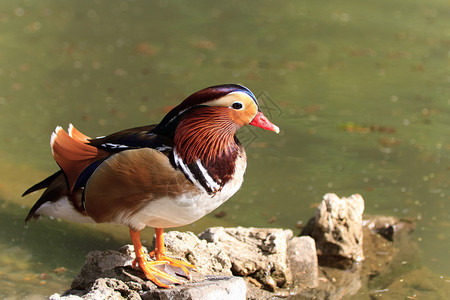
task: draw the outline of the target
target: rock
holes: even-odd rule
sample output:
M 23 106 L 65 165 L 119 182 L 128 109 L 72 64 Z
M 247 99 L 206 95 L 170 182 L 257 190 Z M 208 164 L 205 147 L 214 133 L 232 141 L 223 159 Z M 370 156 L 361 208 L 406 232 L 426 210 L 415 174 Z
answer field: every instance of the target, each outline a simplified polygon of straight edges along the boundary
M 213 227 L 206 230 L 198 236 L 216 245 L 220 248 L 230 257 L 232 265 L 232 271 L 234 275 L 245 276 L 250 276 L 256 279 L 264 285 L 268 290 L 273 290 L 277 287 L 283 287 L 292 281 L 292 276 L 287 264 L 287 240 L 292 237 L 292 231 L 280 229 L 269 229 L 247 228 L 240 227 L 234 228 Z
M 75 295 L 73 295 L 61 296 L 60 294 L 56 293 L 54 294 L 53 294 L 47 299 L 52 300 L 58 300 L 62 299 L 67 300 L 82 300 L 83 298 L 79 296 Z
M 283 289 L 280 289 L 274 292 L 269 291 L 261 288 L 262 284 L 258 282 L 254 279 L 250 277 L 245 277 L 246 282 L 247 286 L 247 300 L 252 300 L 273 299 L 278 299 L 277 295 L 281 292 L 282 293 L 288 290 Z M 249 279 L 252 279 L 258 283 L 256 286 L 254 281 L 249 281 Z M 288 298 L 286 297 L 281 297 L 284 298 Z
M 288 255 L 289 265 L 292 275 L 293 281 L 293 285 L 301 290 L 308 288 L 313 288 L 318 286 L 318 258 L 317 260 L 315 241 L 311 237 L 305 236 L 300 237 L 295 237 L 290 240 L 288 244 L 287 255 Z
M 170 231 L 164 235 L 165 242 L 167 253 L 169 256 L 180 259 L 183 259 L 197 267 L 200 273 L 212 275 L 216 274 L 232 276 L 231 268 L 232 266 L 230 258 L 225 252 L 216 245 L 205 240 L 201 240 L 191 232 L 186 232 Z
M 309 222 L 302 235 L 309 235 L 314 238 L 321 265 L 333 265 L 338 261 L 340 267 L 351 267 L 352 262 L 359 262 L 364 260 L 363 246 L 362 216 L 364 209 L 364 201 L 361 195 L 357 194 L 353 195 L 348 198 L 340 198 L 336 195 L 330 193 L 325 195 L 323 200 L 316 212 L 314 219 Z M 348 265 L 347 261 L 351 262 Z
M 381 278 L 380 275 L 385 273 L 394 268 L 397 269 L 404 267 L 409 268 L 408 264 L 415 265 L 420 265 L 419 258 L 419 249 L 413 233 L 415 225 L 409 222 L 401 221 L 393 217 L 379 216 L 366 216 L 363 222 L 365 260 L 364 267 L 372 275 L 370 280 L 372 284 L 377 285 L 375 282 Z
M 49 300 L 86 300 L 121 299 L 137 300 L 141 299 L 141 298 L 138 292 L 130 289 L 128 285 L 121 281 L 117 279 L 111 278 L 98 278 L 87 291 L 79 290 L 70 290 L 66 292 L 61 296 L 57 294 L 50 296 Z
M 367 217 L 362 221 L 364 202 L 360 195 L 339 199 L 335 194 L 327 194 L 318 209 L 315 218 L 311 219 L 303 233 L 314 237 L 316 241 L 308 236 L 293 237 L 292 231 L 283 229 L 235 228 L 214 227 L 206 230 L 197 237 L 193 233 L 172 231 L 165 234 L 165 243 L 168 256 L 184 260 L 197 266 L 201 272 L 192 272 L 193 281 L 170 289 L 159 288 L 144 277 L 143 272 L 131 267 L 134 256 L 133 246 L 127 245 L 116 251 L 93 251 L 87 255 L 86 262 L 72 284 L 72 289 L 61 295 L 55 294 L 48 298 L 53 300 L 108 299 L 256 299 L 323 299 L 334 300 L 352 297 L 361 298 L 387 297 L 395 298 L 398 289 L 405 291 L 410 290 L 423 298 L 444 299 L 440 283 L 429 279 L 435 275 L 420 266 L 420 256 L 416 238 L 413 234 L 415 223 L 384 216 Z M 331 261 L 342 259 L 350 261 L 344 268 L 334 268 L 329 265 L 318 266 L 317 252 L 321 263 L 326 256 Z M 364 256 L 361 248 L 364 234 Z M 427 274 L 427 278 L 421 279 L 421 274 Z M 357 262 L 365 257 L 364 263 Z M 231 277 L 232 274 L 245 277 Z
M 415 224 L 399 220 L 395 218 L 382 216 L 366 216 L 363 222 L 364 238 L 364 246 L 366 259 L 363 265 L 363 273 L 367 278 L 367 284 L 376 290 L 385 290 L 395 279 L 399 280 L 405 276 L 412 269 L 421 270 L 420 253 L 416 238 L 414 234 Z M 388 228 L 392 228 L 393 234 L 386 237 L 384 234 L 380 234 L 380 228 L 384 229 Z
M 146 300 L 155 299 L 186 300 L 221 299 L 246 299 L 246 286 L 243 278 L 226 276 L 208 275 L 204 281 L 196 282 L 184 285 L 179 285 L 169 289 L 154 289 L 145 291 L 141 289 L 141 285 L 130 285 L 129 282 L 125 283 L 120 280 L 109 278 L 101 278 L 97 279 L 88 292 L 80 296 L 78 291 L 69 291 L 62 296 L 55 294 L 48 299 L 53 300 L 104 300 L 108 299 L 121 300 L 125 299 L 130 300 Z
M 416 224 L 410 220 L 400 220 L 392 217 L 380 216 L 366 216 L 363 222 L 364 236 L 364 244 L 366 260 L 364 261 L 362 274 L 363 284 L 362 290 L 367 292 L 374 299 L 397 299 L 403 295 L 413 295 L 405 298 L 428 299 L 447 299 L 450 294 L 450 287 L 447 281 L 442 279 L 442 275 L 434 273 L 426 267 L 422 266 L 422 258 L 420 248 L 414 233 Z
M 118 251 L 113 250 L 101 251 L 93 251 L 88 253 L 85 263 L 81 269 L 80 274 L 76 275 L 72 283 L 71 288 L 75 290 L 83 290 L 90 287 L 98 278 L 105 277 L 114 277 L 116 274 L 115 268 L 130 267 L 135 257 L 134 252 L 134 247 L 131 245 L 126 245 Z
M 231 277 L 231 262 L 229 257 L 215 245 L 200 239 L 190 232 L 184 233 L 174 231 L 165 234 L 165 241 L 168 255 L 176 258 L 183 259 L 198 266 L 200 272 L 192 272 L 193 281 L 186 284 L 177 286 L 171 289 L 161 289 L 145 278 L 141 271 L 132 268 L 132 262 L 135 256 L 133 245 L 127 245 L 116 251 L 112 250 L 102 251 L 92 251 L 87 256 L 86 261 L 79 274 L 73 279 L 72 288 L 61 296 L 57 294 L 51 296 L 53 300 L 64 299 L 164 299 L 245 299 L 246 287 L 243 278 Z M 204 276 L 204 274 L 222 274 L 216 275 Z M 148 250 L 144 248 L 145 253 Z
M 88 254 L 85 265 L 72 284 L 72 289 L 62 295 L 56 294 L 49 297 L 53 300 L 108 299 L 274 299 L 282 298 L 295 299 L 326 299 L 330 300 L 371 295 L 382 296 L 392 289 L 392 296 L 395 292 L 394 288 L 413 289 L 417 286 L 428 291 L 422 295 L 437 295 L 440 287 L 431 281 L 412 280 L 412 285 L 396 283 L 410 274 L 412 278 L 421 272 L 411 272 L 413 266 L 420 266 L 417 242 L 413 234 L 414 224 L 389 217 L 367 217 L 363 222 L 365 263 L 354 263 L 346 270 L 324 266 L 317 267 L 316 247 L 313 239 L 307 236 L 293 237 L 292 231 L 279 229 L 237 228 L 211 228 L 199 235 L 206 240 L 201 240 L 192 233 L 170 232 L 165 234 L 166 248 L 169 256 L 176 257 L 197 265 L 204 275 L 198 272 L 192 272 L 193 281 L 170 289 L 157 288 L 153 283 L 145 278 L 142 272 L 131 267 L 131 263 L 134 258 L 133 246 L 126 246 L 116 251 L 94 251 Z M 330 221 L 337 223 L 329 228 L 344 227 L 342 216 L 354 219 L 351 212 L 342 208 L 335 213 L 336 205 L 332 203 L 329 213 Z M 236 274 L 243 274 L 244 278 L 228 276 L 232 272 Z M 310 233 L 316 227 L 309 225 Z
M 419 251 L 413 234 L 414 224 L 396 219 L 392 217 L 380 216 L 365 216 L 363 222 L 364 248 L 365 259 L 363 263 L 355 263 L 348 269 L 342 269 L 320 266 L 319 271 L 319 284 L 316 288 L 298 292 L 293 299 L 324 299 L 333 300 L 351 298 L 364 298 L 368 295 L 373 298 L 385 297 L 394 299 L 398 298 L 398 289 L 390 289 L 390 284 L 402 281 L 411 269 L 411 266 L 419 266 L 418 255 Z M 389 235 L 384 235 L 393 229 L 392 242 Z M 427 271 L 420 268 L 421 272 Z M 428 297 L 434 299 L 439 297 Z M 415 289 L 410 286 L 410 290 Z
M 206 281 L 198 282 L 186 285 L 180 285 L 170 289 L 158 289 L 141 294 L 142 300 L 159 299 L 182 300 L 201 300 L 205 299 L 224 300 L 233 299 L 242 300 L 246 300 L 246 286 L 243 278 L 237 277 L 223 276 L 211 275 L 206 277 Z
M 113 278 L 98 278 L 94 283 L 90 290 L 87 294 L 82 296 L 82 299 L 89 300 L 118 299 L 136 300 L 140 300 L 141 298 L 138 292 L 131 289 L 128 285 L 121 281 Z

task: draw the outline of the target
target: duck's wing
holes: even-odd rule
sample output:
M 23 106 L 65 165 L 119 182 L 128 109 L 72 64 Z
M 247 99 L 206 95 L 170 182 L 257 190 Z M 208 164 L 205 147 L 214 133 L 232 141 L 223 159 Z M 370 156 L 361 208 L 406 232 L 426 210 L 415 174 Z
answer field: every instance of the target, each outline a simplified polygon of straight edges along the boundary
M 143 148 L 123 151 L 115 154 L 104 160 L 90 177 L 86 185 L 84 193 L 84 206 L 88 215 L 98 222 L 112 222 L 125 224 L 140 230 L 139 225 L 133 224 L 132 218 L 144 207 L 152 201 L 164 199 L 181 197 L 186 194 L 199 193 L 199 189 L 186 178 L 183 172 L 175 169 L 171 164 L 168 157 L 159 151 L 149 148 Z
M 145 148 L 152 148 L 164 153 L 167 155 L 172 148 L 173 141 L 166 137 L 151 132 L 156 125 L 152 125 L 132 128 L 117 132 L 107 136 L 93 139 L 78 131 L 71 123 L 67 134 L 61 127 L 57 127 L 51 138 L 51 147 L 54 158 L 62 170 L 66 178 L 70 191 L 74 191 L 84 185 L 92 173 L 103 160 L 114 154 L 125 150 Z M 45 187 L 45 185 L 40 186 Z
M 103 161 L 112 155 L 125 150 L 136 149 L 144 147 L 154 148 L 167 156 L 172 144 L 169 138 L 156 134 L 150 134 L 155 125 L 144 126 L 129 129 L 118 132 L 105 137 L 97 138 L 93 139 L 82 133 L 70 124 L 68 132 L 65 132 L 61 127 L 57 127 L 51 138 L 51 143 L 52 153 L 61 170 L 50 176 L 26 190 L 22 196 L 41 189 L 46 189 L 30 211 L 25 221 L 38 217 L 40 210 L 38 209 L 47 202 L 55 203 L 61 199 L 68 199 L 68 204 L 72 206 L 77 211 L 83 213 L 83 209 L 81 201 L 82 190 L 92 174 Z

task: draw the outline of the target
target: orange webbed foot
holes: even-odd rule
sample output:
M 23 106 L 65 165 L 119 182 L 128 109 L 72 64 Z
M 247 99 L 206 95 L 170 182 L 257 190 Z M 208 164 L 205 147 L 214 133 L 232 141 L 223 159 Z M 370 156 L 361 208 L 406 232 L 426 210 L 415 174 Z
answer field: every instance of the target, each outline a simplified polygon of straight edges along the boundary
M 194 265 L 184 262 L 184 261 L 172 258 L 165 255 L 158 255 L 153 251 L 149 253 L 150 257 L 155 259 L 155 262 L 163 262 L 169 265 L 173 269 L 176 274 L 185 277 L 190 281 L 192 280 L 192 276 L 190 271 L 195 270 L 193 271 L 198 271 L 197 267 Z
M 143 256 L 136 258 L 133 262 L 133 267 L 139 267 L 143 272 L 146 278 L 150 280 L 154 283 L 160 287 L 167 288 L 172 288 L 176 284 L 182 284 L 186 282 L 178 278 L 175 273 L 166 267 L 169 263 L 166 261 L 149 261 Z
M 133 243 L 136 256 L 135 260 L 133 262 L 133 267 L 139 267 L 144 273 L 146 277 L 160 287 L 169 288 L 173 287 L 176 284 L 183 284 L 187 282 L 176 275 L 185 276 L 188 280 L 192 280 L 190 270 L 198 270 L 195 266 L 180 260 L 174 259 L 166 256 L 163 237 L 163 229 L 156 228 L 156 237 L 155 250 L 149 253 L 149 256 L 156 260 L 148 262 L 146 253 L 144 251 L 140 241 L 140 231 L 135 231 L 130 228 L 130 233 Z

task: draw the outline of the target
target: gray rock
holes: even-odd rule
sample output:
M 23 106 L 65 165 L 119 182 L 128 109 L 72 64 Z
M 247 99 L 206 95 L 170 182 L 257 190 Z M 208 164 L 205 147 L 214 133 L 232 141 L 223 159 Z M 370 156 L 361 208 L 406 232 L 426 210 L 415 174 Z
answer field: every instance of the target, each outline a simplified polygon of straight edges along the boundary
M 287 241 L 292 235 L 292 231 L 280 229 L 270 229 L 248 228 L 239 227 L 233 228 L 214 227 L 206 230 L 198 236 L 216 245 L 220 248 L 230 257 L 232 265 L 232 271 L 234 275 L 245 276 L 250 276 L 256 279 L 268 288 L 273 290 L 277 287 L 281 287 L 285 286 L 292 281 L 292 276 L 287 264 Z
M 72 283 L 71 288 L 75 290 L 83 290 L 91 287 L 91 286 L 98 278 L 105 277 L 114 277 L 116 273 L 115 268 L 131 267 L 133 259 L 135 258 L 133 245 L 128 245 L 123 247 L 118 251 L 113 250 L 99 251 L 93 251 L 88 253 L 85 263 L 81 269 L 80 274 L 76 275 Z
M 184 285 L 179 285 L 169 289 L 153 289 L 144 291 L 139 284 L 133 286 L 118 279 L 110 278 L 100 278 L 96 280 L 88 292 L 80 296 L 70 294 L 71 291 L 62 296 L 55 294 L 48 299 L 53 300 L 101 300 L 105 299 L 121 300 L 125 299 L 130 300 L 151 299 L 186 300 L 227 299 L 246 299 L 246 286 L 243 278 L 226 276 L 208 275 L 205 280 Z M 71 292 L 77 293 L 76 290 Z
M 363 246 L 362 216 L 364 209 L 364 200 L 361 195 L 357 194 L 353 195 L 348 198 L 340 198 L 335 194 L 325 194 L 322 202 L 317 209 L 315 217 L 308 225 L 302 234 L 307 234 L 314 238 L 318 254 L 321 259 L 321 263 L 327 264 L 336 262 L 340 259 L 349 260 L 353 262 L 359 262 L 364 260 Z
M 319 266 L 319 284 L 317 288 L 301 291 L 294 291 L 295 296 L 289 299 L 321 299 L 334 300 L 351 298 L 364 299 L 369 295 L 373 298 L 380 298 L 397 299 L 402 285 L 411 285 L 407 287 L 418 295 L 420 289 L 430 291 L 429 286 L 417 288 L 420 284 L 425 282 L 424 277 L 414 282 L 405 280 L 411 270 L 411 265 L 420 266 L 417 241 L 413 233 L 415 225 L 414 223 L 385 216 L 365 216 L 363 222 L 364 250 L 365 262 L 353 264 L 350 269 L 341 269 L 324 266 Z M 426 274 L 427 269 L 413 267 L 413 270 L 418 272 L 414 275 L 417 279 L 417 273 Z M 423 298 L 438 299 L 439 296 L 429 294 Z M 378 290 L 383 292 L 373 293 Z
M 211 228 L 200 234 L 201 240 L 192 233 L 170 232 L 165 234 L 166 249 L 169 256 L 184 260 L 197 266 L 201 272 L 192 272 L 193 281 L 170 289 L 161 289 L 145 278 L 142 272 L 131 267 L 134 256 L 133 246 L 128 245 L 117 251 L 94 251 L 88 254 L 85 265 L 72 283 L 72 289 L 61 295 L 55 294 L 48 298 L 53 300 L 108 299 L 215 299 L 325 299 L 332 300 L 371 294 L 373 290 L 392 290 L 393 296 L 398 288 L 407 289 L 418 286 L 427 291 L 434 286 L 418 279 L 412 287 L 408 285 L 399 285 L 400 279 L 409 274 L 412 265 L 420 265 L 417 242 L 413 234 L 414 223 L 383 216 L 368 217 L 363 222 L 365 264 L 353 263 L 349 269 L 340 269 L 321 266 L 318 272 L 316 248 L 320 250 L 320 254 L 331 253 L 329 257 L 334 260 L 338 257 L 355 260 L 363 254 L 355 250 L 357 245 L 363 241 L 358 235 L 357 224 L 361 224 L 360 216 L 365 206 L 361 196 L 354 195 L 348 199 L 339 199 L 335 194 L 327 194 L 317 213 L 317 227 L 315 217 L 304 232 L 323 234 L 315 237 L 322 237 L 322 249 L 315 245 L 314 240 L 307 236 L 293 237 L 292 231 L 279 229 L 237 228 Z M 329 238 L 329 247 L 336 252 L 328 252 L 325 237 Z M 411 278 L 415 277 L 423 271 L 417 272 L 410 272 Z M 245 277 L 230 277 L 231 272 Z M 343 240 L 354 238 L 353 244 Z
M 94 283 L 91 289 L 87 294 L 81 297 L 85 300 L 92 300 L 115 299 L 119 300 L 123 299 L 132 300 L 140 300 L 141 298 L 138 292 L 131 290 L 128 285 L 121 281 L 117 279 L 109 278 L 98 278 Z
M 170 289 L 158 289 L 140 294 L 143 300 L 157 299 L 178 300 L 205 300 L 209 299 L 220 300 L 226 300 L 231 299 L 242 300 L 246 300 L 246 286 L 243 278 L 237 277 L 223 276 L 211 275 L 206 277 L 205 281 L 193 283 L 188 285 L 180 285 Z
M 85 290 L 70 290 L 66 292 L 61 296 L 57 294 L 50 296 L 49 300 L 92 300 L 115 299 L 120 300 L 124 299 L 133 300 L 140 300 L 141 298 L 138 292 L 130 288 L 127 284 L 120 280 L 112 278 L 97 278 L 94 282 L 90 288 Z
M 57 294 L 51 296 L 53 300 L 62 299 L 128 299 L 132 300 L 145 299 L 245 299 L 246 287 L 243 278 L 231 277 L 231 261 L 227 254 L 213 244 L 199 238 L 190 232 L 184 233 L 174 231 L 165 234 L 165 239 L 167 254 L 172 257 L 187 261 L 197 266 L 201 272 L 192 271 L 193 281 L 186 284 L 177 286 L 171 289 L 160 289 L 152 282 L 146 279 L 141 271 L 132 268 L 132 262 L 135 256 L 133 245 L 127 245 L 116 251 L 112 250 L 102 251 L 92 251 L 87 256 L 86 261 L 79 274 L 74 278 L 71 289 L 61 296 Z M 205 277 L 202 273 L 207 274 L 222 274 L 221 276 L 215 275 Z M 145 253 L 148 250 L 144 248 Z
M 292 275 L 294 288 L 295 287 L 301 290 L 308 288 L 313 288 L 318 286 L 318 261 L 316 253 L 315 240 L 308 236 L 303 236 L 301 237 L 295 237 L 290 240 L 288 244 L 287 255 L 288 255 L 289 265 Z
M 230 258 L 225 252 L 216 245 L 205 240 L 201 240 L 191 232 L 186 232 L 170 231 L 164 235 L 165 242 L 167 253 L 169 256 L 180 259 L 183 259 L 197 267 L 200 273 L 212 275 L 216 274 L 232 276 L 231 268 L 232 266 Z
M 52 300 L 61 300 L 59 299 L 68 300 L 82 300 L 83 298 L 79 296 L 75 295 L 73 295 L 61 296 L 60 294 L 56 293 L 54 293 L 47 299 Z

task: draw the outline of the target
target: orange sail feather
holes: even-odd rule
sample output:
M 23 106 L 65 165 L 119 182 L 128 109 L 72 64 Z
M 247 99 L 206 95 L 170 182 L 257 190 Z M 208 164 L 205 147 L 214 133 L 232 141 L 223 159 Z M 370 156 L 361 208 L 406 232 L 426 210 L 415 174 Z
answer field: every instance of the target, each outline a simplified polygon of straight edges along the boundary
M 51 147 L 54 158 L 63 171 L 66 176 L 71 192 L 78 178 L 84 169 L 97 160 L 105 158 L 109 156 L 109 153 L 92 146 L 87 143 L 89 138 L 77 130 L 72 125 L 69 129 L 70 135 L 65 132 L 62 128 L 58 126 L 52 135 L 51 140 Z

